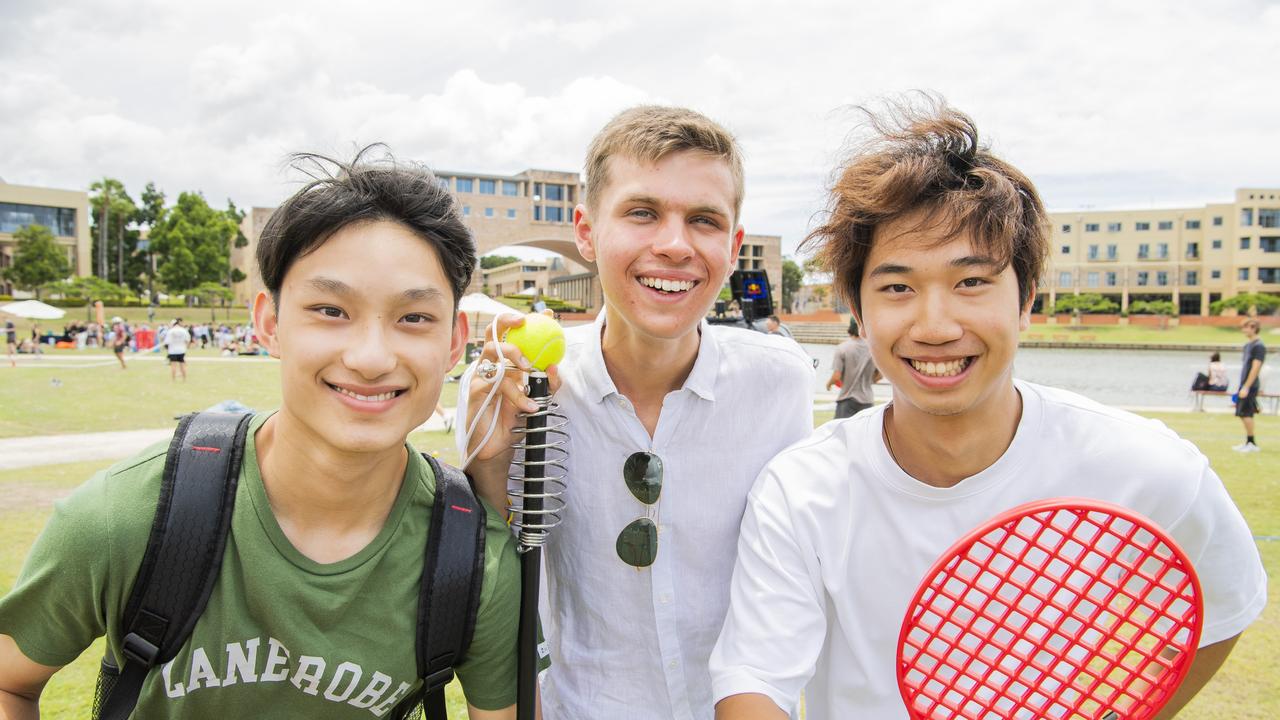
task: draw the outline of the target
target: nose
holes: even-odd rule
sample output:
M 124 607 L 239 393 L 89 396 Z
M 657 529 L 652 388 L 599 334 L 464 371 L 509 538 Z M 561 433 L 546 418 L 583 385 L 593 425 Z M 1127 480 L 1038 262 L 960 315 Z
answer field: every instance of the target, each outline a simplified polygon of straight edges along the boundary
M 653 253 L 673 261 L 683 261 L 693 256 L 694 251 L 688 226 L 683 217 L 671 219 L 662 225 L 653 243 Z
M 919 301 L 918 310 L 909 335 L 912 340 L 922 344 L 941 345 L 960 339 L 964 333 L 962 325 L 956 320 L 954 300 L 945 293 L 924 292 Z
M 396 355 L 380 316 L 375 316 L 358 325 L 350 336 L 342 357 L 345 366 L 367 380 L 375 380 L 390 373 L 396 367 Z

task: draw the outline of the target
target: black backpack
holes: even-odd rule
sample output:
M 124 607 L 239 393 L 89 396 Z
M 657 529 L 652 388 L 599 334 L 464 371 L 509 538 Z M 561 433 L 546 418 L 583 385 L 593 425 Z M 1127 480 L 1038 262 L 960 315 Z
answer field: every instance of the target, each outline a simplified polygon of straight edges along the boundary
M 123 615 L 123 668 L 107 649 L 97 682 L 93 713 L 95 720 L 125 720 L 132 712 L 149 671 L 173 659 L 189 637 L 208 600 L 219 573 L 232 514 L 250 416 L 219 413 L 198 413 L 182 417 L 168 449 L 160 494 L 146 550 Z M 472 637 L 483 579 L 485 514 L 464 472 L 424 455 L 435 476 L 436 493 L 425 551 L 417 612 L 416 652 L 418 676 L 424 681 L 419 691 L 403 698 L 387 717 L 397 719 L 416 716 L 420 708 L 428 720 L 447 720 L 444 689 L 453 677 L 453 667 L 464 659 Z

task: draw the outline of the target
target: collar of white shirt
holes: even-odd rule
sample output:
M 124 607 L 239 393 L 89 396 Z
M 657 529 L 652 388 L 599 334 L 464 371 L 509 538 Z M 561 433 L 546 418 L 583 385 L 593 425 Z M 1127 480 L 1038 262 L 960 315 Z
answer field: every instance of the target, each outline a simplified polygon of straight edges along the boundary
M 593 325 L 594 330 L 589 336 L 585 350 L 578 360 L 578 370 L 588 397 L 598 402 L 618 392 L 605 364 L 601 345 L 606 313 L 603 309 L 598 315 Z M 719 347 L 707 321 L 703 319 L 697 328 L 700 338 L 698 353 L 694 366 L 682 387 L 706 400 L 715 401 L 714 388 L 718 373 L 720 352 Z

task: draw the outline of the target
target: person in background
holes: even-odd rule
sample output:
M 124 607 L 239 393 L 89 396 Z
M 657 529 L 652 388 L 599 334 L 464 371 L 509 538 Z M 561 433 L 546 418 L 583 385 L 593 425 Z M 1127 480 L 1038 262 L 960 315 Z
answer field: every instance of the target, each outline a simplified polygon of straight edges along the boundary
M 119 362 L 122 369 L 127 369 L 124 353 L 129 345 L 129 332 L 122 318 L 116 316 L 112 321 L 113 323 L 112 334 L 112 348 L 115 356 Z
M 848 330 L 849 338 L 838 345 L 833 356 L 833 372 L 826 385 L 826 389 L 830 390 L 833 386 L 841 388 L 836 400 L 835 419 L 846 418 L 872 406 L 874 402 L 872 385 L 882 376 L 876 367 L 866 343 L 859 335 L 859 328 L 856 319 L 850 318 Z
M 1211 356 L 1210 362 L 1208 366 L 1208 376 L 1205 390 L 1209 390 L 1222 392 L 1228 390 L 1228 381 L 1225 367 L 1221 360 L 1220 353 L 1214 352 Z
M 16 325 L 12 320 L 6 319 L 5 324 L 6 348 L 8 358 L 12 367 L 16 367 L 17 337 Z
M 182 324 L 182 318 L 176 318 L 165 335 L 164 340 L 171 372 L 171 380 L 175 380 L 180 375 L 184 383 L 187 378 L 185 359 L 185 355 L 191 340 L 191 335 Z
M 1238 452 L 1260 452 L 1255 440 L 1255 424 L 1254 417 L 1258 410 L 1257 398 L 1260 391 L 1261 380 L 1260 375 L 1266 355 L 1266 348 L 1259 336 L 1260 324 L 1256 318 L 1249 318 L 1241 323 L 1241 329 L 1246 338 L 1243 354 L 1240 385 L 1236 394 L 1236 416 L 1241 418 L 1246 434 L 1245 442 L 1232 448 Z
M 791 331 L 782 323 L 777 315 L 770 315 L 765 322 L 767 334 L 778 335 L 789 338 L 793 338 Z

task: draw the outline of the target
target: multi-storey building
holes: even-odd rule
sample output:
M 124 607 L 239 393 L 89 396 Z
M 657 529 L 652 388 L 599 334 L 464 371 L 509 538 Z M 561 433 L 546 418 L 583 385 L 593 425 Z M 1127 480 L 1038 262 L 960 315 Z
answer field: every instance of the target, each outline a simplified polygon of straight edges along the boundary
M 1280 189 L 1237 189 L 1233 202 L 1208 204 L 1202 207 L 1172 209 L 1059 212 L 1049 213 L 1053 224 L 1051 255 L 1038 290 L 1036 309 L 1051 307 L 1060 294 L 1098 293 L 1111 298 L 1125 311 L 1134 300 L 1171 300 L 1181 315 L 1208 315 L 1211 302 L 1243 293 L 1258 292 L 1280 293 Z
M 92 273 L 89 201 L 87 192 L 7 184 L 0 180 L 0 271 L 11 266 L 16 252 L 16 243 L 13 234 L 21 228 L 31 225 L 41 225 L 50 229 L 57 243 L 65 249 L 73 274 L 83 277 Z M 0 276 L 0 294 L 13 295 L 14 287 Z
M 469 292 L 481 290 L 486 283 L 494 296 L 508 291 L 506 286 L 518 282 L 524 290 L 528 282 L 569 303 L 595 312 L 601 305 L 601 295 L 592 264 L 581 257 L 574 240 L 573 207 L 582 202 L 585 188 L 578 173 L 530 169 L 513 175 L 502 175 L 442 170 L 435 172 L 442 186 L 455 194 L 465 222 L 474 233 L 478 255 L 490 254 L 501 247 L 516 246 L 530 247 L 557 253 L 565 258 L 563 266 L 541 278 L 537 272 L 499 268 L 475 274 Z M 252 208 L 240 226 L 250 245 L 232 251 L 232 265 L 241 268 L 249 279 L 235 286 L 237 303 L 244 304 L 262 287 L 254 259 L 258 238 L 272 208 Z M 740 268 L 761 268 L 767 270 L 776 305 L 781 301 L 781 239 L 777 236 L 747 235 L 737 262 Z M 547 264 L 546 260 L 512 265 L 518 268 Z

